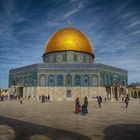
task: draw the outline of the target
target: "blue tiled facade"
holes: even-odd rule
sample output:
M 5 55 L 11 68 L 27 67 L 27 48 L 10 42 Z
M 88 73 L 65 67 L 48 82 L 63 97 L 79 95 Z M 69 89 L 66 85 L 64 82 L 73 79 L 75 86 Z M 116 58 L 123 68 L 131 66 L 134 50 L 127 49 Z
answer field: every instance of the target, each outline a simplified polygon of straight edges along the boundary
M 77 97 L 84 98 L 82 97 L 87 96 L 91 98 L 95 96 L 102 95 L 109 99 L 114 98 L 118 99 L 122 94 L 126 93 L 124 89 L 123 92 L 119 92 L 121 88 L 126 86 L 128 82 L 128 75 L 127 70 L 122 69 L 102 64 L 98 64 L 94 63 L 95 56 L 92 45 L 88 39 L 84 34 L 77 30 L 73 28 L 65 28 L 62 30 L 58 31 L 59 35 L 56 34 L 52 36 L 52 39 L 49 39 L 47 44 L 45 48 L 45 51 L 43 55 L 43 63 L 39 63 L 19 68 L 11 69 L 9 73 L 9 86 L 13 94 L 22 97 L 30 97 L 37 98 L 41 95 L 45 95 L 50 94 L 52 100 L 67 100 L 74 99 Z
M 38 63 L 40 64 L 36 64 L 19 68 L 15 69 L 11 69 L 9 75 L 9 88 L 13 85 L 27 87 L 46 86 L 69 86 L 76 86 L 74 87 L 81 86 L 111 86 L 118 83 L 121 85 L 127 85 L 128 79 L 128 75 L 126 70 L 117 68 L 102 64 L 95 64 L 91 63 L 87 64 L 66 64 L 58 63 L 60 64 Z

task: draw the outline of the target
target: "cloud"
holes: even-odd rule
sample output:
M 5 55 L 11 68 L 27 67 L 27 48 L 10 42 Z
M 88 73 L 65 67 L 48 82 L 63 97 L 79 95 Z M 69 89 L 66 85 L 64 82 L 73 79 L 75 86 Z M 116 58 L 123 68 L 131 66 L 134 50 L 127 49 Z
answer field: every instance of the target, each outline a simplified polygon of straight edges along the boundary
M 74 14 L 78 12 L 83 6 L 82 2 L 77 2 L 79 3 L 75 5 L 73 9 L 72 7 L 72 10 L 68 11 L 61 19 L 62 20 L 69 19 L 67 18 Z M 70 2 L 74 2 L 76 1 L 72 1 Z
M 67 24 L 67 20 L 70 19 L 73 26 L 81 31 L 86 34 L 93 44 L 96 58 L 95 59 L 95 63 L 103 63 L 114 66 L 123 68 L 128 70 L 129 76 L 129 82 L 140 82 L 140 77 L 139 73 L 140 67 L 139 63 L 140 57 L 140 46 L 139 48 L 140 40 L 140 20 L 139 1 L 137 0 L 111 1 L 113 2 L 105 0 L 101 1 L 95 0 L 96 1 L 86 0 L 88 1 L 80 0 L 70 0 L 66 1 L 60 0 L 61 1 L 47 0 L 37 1 L 31 0 L 27 1 L 21 0 L 20 1 L 14 0 L 1 0 L 0 3 L 0 60 L 1 73 L 0 71 L 1 86 L 8 86 L 8 75 L 9 69 L 22 66 L 40 62 L 42 61 L 42 56 L 47 39 L 55 32 L 61 28 L 65 27 Z

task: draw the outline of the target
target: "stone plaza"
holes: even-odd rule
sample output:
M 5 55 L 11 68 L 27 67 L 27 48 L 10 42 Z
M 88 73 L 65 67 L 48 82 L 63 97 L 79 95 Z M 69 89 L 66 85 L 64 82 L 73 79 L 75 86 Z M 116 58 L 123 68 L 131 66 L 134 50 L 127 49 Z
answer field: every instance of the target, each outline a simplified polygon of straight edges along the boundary
M 132 99 L 129 104 L 128 108 L 125 108 L 125 104 L 120 101 L 111 101 L 103 102 L 102 107 L 103 108 L 99 108 L 96 100 L 89 101 L 88 111 L 90 112 L 87 115 L 83 116 L 79 114 L 74 114 L 75 105 L 75 101 L 54 101 L 42 103 L 36 100 L 27 100 L 23 99 L 23 104 L 20 104 L 18 100 L 14 100 L 0 101 L 0 140 L 123 140 L 140 140 L 140 110 L 139 108 L 140 104 L 140 100 L 136 100 Z M 80 103 L 83 104 L 82 100 Z

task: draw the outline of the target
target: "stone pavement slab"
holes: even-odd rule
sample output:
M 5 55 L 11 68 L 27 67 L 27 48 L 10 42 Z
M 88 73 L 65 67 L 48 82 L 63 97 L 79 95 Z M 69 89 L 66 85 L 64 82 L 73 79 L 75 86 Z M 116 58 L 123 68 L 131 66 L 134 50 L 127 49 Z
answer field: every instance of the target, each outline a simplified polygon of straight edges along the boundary
M 0 102 L 0 140 L 37 140 L 35 139 L 42 140 L 122 140 L 140 140 L 140 100 L 131 100 L 129 105 L 126 110 L 124 103 L 118 101 L 103 103 L 102 108 L 98 108 L 97 102 L 95 101 L 89 102 L 88 111 L 89 109 L 89 114 L 83 116 L 79 114 L 75 114 L 73 113 L 75 105 L 74 101 L 61 101 L 57 102 L 57 101 L 42 103 L 38 101 L 28 100 L 24 100 L 22 105 L 17 101 L 8 101 Z

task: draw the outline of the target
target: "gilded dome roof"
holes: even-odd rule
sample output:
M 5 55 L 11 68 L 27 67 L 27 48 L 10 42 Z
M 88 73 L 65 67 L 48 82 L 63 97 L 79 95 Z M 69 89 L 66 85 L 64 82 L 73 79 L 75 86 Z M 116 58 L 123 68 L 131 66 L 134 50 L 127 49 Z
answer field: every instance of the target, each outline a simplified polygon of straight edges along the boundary
M 92 45 L 88 39 L 83 33 L 76 29 L 71 27 L 66 27 L 68 28 L 63 28 L 53 34 L 49 39 L 46 45 L 45 49 L 45 53 L 62 51 L 66 51 L 70 50 L 75 51 L 79 51 L 89 53 L 93 55 L 94 55 L 92 49 L 93 48 Z

